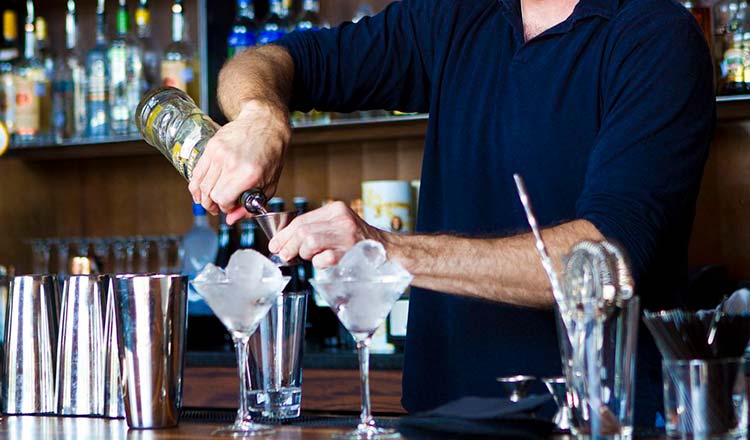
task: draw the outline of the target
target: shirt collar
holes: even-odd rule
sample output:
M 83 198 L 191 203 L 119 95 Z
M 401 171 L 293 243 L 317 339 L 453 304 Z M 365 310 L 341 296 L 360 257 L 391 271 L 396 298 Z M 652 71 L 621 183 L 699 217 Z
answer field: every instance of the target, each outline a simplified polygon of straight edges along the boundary
M 580 0 L 570 17 L 566 20 L 572 24 L 576 21 L 593 16 L 600 16 L 609 19 L 614 15 L 619 6 L 620 0 Z M 520 0 L 498 0 L 504 7 L 517 14 L 519 18 L 521 15 L 521 11 Z

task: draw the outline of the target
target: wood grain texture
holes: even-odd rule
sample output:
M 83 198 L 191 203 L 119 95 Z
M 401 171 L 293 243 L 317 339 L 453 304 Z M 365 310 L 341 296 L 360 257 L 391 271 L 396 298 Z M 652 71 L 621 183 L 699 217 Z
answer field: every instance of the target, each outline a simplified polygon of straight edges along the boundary
M 360 409 L 359 372 L 355 370 L 310 370 L 303 370 L 303 391 L 302 410 L 307 411 L 324 411 L 331 412 L 340 411 L 357 413 Z M 236 368 L 190 367 L 185 370 L 183 385 L 183 400 L 186 407 L 237 408 L 239 385 Z M 372 406 L 375 413 L 404 413 L 400 403 L 401 393 L 401 371 L 374 370 L 370 372 Z

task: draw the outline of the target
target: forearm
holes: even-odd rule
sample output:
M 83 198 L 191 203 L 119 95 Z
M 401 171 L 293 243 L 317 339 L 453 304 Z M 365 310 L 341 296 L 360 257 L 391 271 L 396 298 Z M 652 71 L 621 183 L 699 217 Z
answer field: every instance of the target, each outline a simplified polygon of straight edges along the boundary
M 550 286 L 534 245 L 533 236 L 529 233 L 503 238 L 469 238 L 446 235 L 389 235 L 386 244 L 389 254 L 402 264 L 415 277 L 412 285 L 438 291 L 480 298 L 523 306 L 544 308 L 551 306 L 553 299 Z M 584 220 L 576 220 L 561 225 L 543 230 L 543 236 L 549 252 L 554 261 L 559 262 L 561 258 L 573 245 L 582 240 L 599 240 L 603 238 L 595 226 Z
M 239 54 L 226 63 L 219 74 L 218 93 L 219 104 L 223 112 L 228 119 L 233 120 L 240 114 L 247 103 L 254 101 L 261 101 L 270 105 L 283 112 L 288 112 L 288 107 L 294 74 L 294 64 L 291 57 L 283 47 L 268 45 L 248 49 Z

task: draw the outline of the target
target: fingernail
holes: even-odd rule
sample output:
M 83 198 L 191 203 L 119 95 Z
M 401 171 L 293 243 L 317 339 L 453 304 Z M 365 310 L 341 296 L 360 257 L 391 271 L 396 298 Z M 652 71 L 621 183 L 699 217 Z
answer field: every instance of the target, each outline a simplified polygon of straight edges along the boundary
M 273 238 L 269 242 L 268 247 L 269 245 L 269 250 L 274 253 L 277 253 L 276 244 Z

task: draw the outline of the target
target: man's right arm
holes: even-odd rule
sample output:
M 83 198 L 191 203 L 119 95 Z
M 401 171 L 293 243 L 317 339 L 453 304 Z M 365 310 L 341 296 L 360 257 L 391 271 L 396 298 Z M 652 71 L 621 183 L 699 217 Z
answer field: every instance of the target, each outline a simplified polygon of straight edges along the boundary
M 288 118 L 290 107 L 294 110 L 352 111 L 378 108 L 409 111 L 426 111 L 429 105 L 430 75 L 433 54 L 432 43 L 436 26 L 434 22 L 436 11 L 447 11 L 426 0 L 404 0 L 390 4 L 381 14 L 331 29 L 292 33 L 271 45 L 251 49 L 240 54 L 227 63 L 220 73 L 218 95 L 220 105 L 231 122 L 220 129 L 208 144 L 194 170 L 189 188 L 194 200 L 215 215 L 221 210 L 228 213 L 227 220 L 230 224 L 242 217 L 244 213 L 237 203 L 240 193 L 251 188 L 260 188 L 269 196 L 274 194 L 282 166 L 284 153 L 291 135 Z

